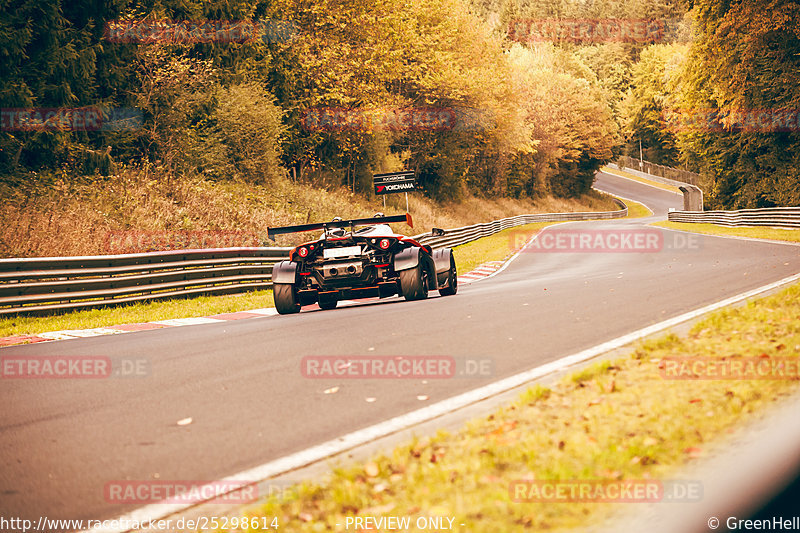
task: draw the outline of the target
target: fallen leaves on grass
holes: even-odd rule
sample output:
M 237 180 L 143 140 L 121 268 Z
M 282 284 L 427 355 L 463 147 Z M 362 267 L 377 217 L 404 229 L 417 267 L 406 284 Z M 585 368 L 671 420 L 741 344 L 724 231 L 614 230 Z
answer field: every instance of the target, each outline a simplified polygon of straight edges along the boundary
M 703 451 L 701 448 L 695 447 L 688 447 L 683 450 L 685 454 L 689 456 L 691 458 L 695 458 L 700 457 L 703 455 Z
M 370 462 L 365 465 L 364 470 L 368 477 L 376 477 L 380 473 L 380 469 L 376 462 Z

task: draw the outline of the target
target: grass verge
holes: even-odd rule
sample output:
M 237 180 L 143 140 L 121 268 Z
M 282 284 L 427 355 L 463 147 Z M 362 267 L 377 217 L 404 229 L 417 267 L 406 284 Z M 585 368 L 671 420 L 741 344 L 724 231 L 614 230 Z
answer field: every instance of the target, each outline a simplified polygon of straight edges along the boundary
M 653 211 L 643 204 L 632 200 L 624 200 L 620 198 L 628 207 L 628 215 L 624 218 L 639 218 L 648 217 L 653 215 Z
M 763 227 L 728 227 L 705 223 L 684 223 L 665 221 L 654 223 L 652 225 L 666 228 L 698 233 L 725 236 L 736 236 L 763 239 L 777 240 L 791 242 L 800 242 L 800 230 L 786 229 Z
M 295 532 L 339 531 L 348 516 L 409 516 L 414 523 L 419 516 L 454 516 L 459 531 L 490 532 L 526 529 L 541 531 L 596 524 L 625 507 L 611 503 L 573 503 L 515 502 L 508 488 L 518 480 L 613 480 L 670 479 L 682 465 L 711 453 L 719 439 L 781 398 L 798 390 L 796 380 L 675 380 L 662 378 L 661 369 L 665 357 L 704 357 L 715 359 L 798 357 L 800 345 L 800 284 L 738 308 L 719 310 L 695 325 L 684 339 L 670 334 L 640 344 L 629 356 L 587 367 L 549 388 L 536 385 L 514 402 L 452 434 L 443 432 L 408 443 L 361 464 L 337 468 L 324 481 L 302 483 L 279 497 L 274 496 L 241 512 L 253 516 L 277 517 L 283 529 Z
M 0 337 L 33 334 L 52 331 L 96 328 L 116 325 L 155 321 L 178 318 L 205 316 L 274 306 L 271 289 L 235 295 L 213 296 L 205 296 L 189 299 L 179 299 L 160 302 L 145 302 L 113 308 L 85 310 L 44 317 L 17 317 L 0 319 Z
M 606 173 L 623 177 L 658 188 L 669 191 L 678 193 L 682 192 L 677 187 L 665 184 L 644 178 L 622 170 L 617 170 L 602 166 L 601 171 Z

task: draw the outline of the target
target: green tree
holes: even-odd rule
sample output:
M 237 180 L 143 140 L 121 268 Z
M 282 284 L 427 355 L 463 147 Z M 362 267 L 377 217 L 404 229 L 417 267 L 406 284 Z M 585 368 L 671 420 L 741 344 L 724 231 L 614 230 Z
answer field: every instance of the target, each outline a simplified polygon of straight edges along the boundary
M 113 97 L 113 85 L 119 81 L 118 70 L 104 68 L 108 63 L 120 59 L 116 52 L 107 53 L 100 44 L 103 29 L 102 21 L 118 13 L 121 2 L 113 1 L 98 4 L 89 0 L 81 0 L 65 3 L 60 0 L 4 0 L 0 5 L 0 47 L 3 51 L 0 57 L 0 108 L 55 108 L 106 105 Z M 13 175 L 25 175 L 25 169 L 38 170 L 57 167 L 79 158 L 88 151 L 106 145 L 102 135 L 63 131 L 14 131 L 0 132 L 0 176 L 9 179 Z
M 680 152 L 676 144 L 675 132 L 668 127 L 665 118 L 675 105 L 678 80 L 687 49 L 686 45 L 672 44 L 668 45 L 652 45 L 642 51 L 639 61 L 632 68 L 632 86 L 619 106 L 627 143 L 625 152 L 638 158 L 639 141 L 641 142 L 646 160 L 669 166 L 678 166 L 681 159 Z
M 781 205 L 800 206 L 800 134 L 797 125 L 774 129 L 742 128 L 731 122 L 735 116 L 753 116 L 761 109 L 773 114 L 779 110 L 797 109 L 800 102 L 800 25 L 796 22 L 800 16 L 800 4 L 789 0 L 741 0 L 737 2 L 718 0 L 696 0 L 693 5 L 699 31 L 686 65 L 682 99 L 685 109 L 719 110 L 722 124 L 711 128 L 686 129 L 678 134 L 679 143 L 685 153 L 692 155 L 704 172 L 714 179 L 714 187 L 707 200 L 710 206 L 722 208 L 736 208 Z

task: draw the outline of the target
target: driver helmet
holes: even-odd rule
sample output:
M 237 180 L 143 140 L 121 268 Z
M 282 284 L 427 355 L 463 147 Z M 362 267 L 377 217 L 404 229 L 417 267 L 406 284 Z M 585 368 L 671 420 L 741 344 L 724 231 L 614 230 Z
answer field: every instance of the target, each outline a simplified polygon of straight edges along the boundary
M 332 236 L 337 237 L 342 237 L 346 235 L 346 230 L 343 228 L 330 228 L 327 233 Z M 338 222 L 343 220 L 342 217 L 337 216 L 332 219 L 333 222 Z

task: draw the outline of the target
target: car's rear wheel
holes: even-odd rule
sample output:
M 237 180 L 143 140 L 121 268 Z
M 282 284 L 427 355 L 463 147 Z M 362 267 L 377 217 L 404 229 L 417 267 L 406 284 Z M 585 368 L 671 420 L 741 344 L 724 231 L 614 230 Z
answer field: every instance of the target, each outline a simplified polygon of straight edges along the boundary
M 286 283 L 275 283 L 273 286 L 273 292 L 276 309 L 279 314 L 290 314 L 299 312 L 301 307 L 298 301 L 294 284 Z
M 419 300 L 427 298 L 428 294 L 428 274 L 421 261 L 416 267 L 409 269 L 400 271 L 399 274 L 402 294 L 406 300 Z
M 324 310 L 329 310 L 337 308 L 338 300 L 334 299 L 329 299 L 327 300 L 320 300 L 318 303 L 319 307 Z
M 457 270 L 455 262 L 453 257 L 451 253 L 450 260 L 450 267 L 447 278 L 447 284 L 444 288 L 440 288 L 439 292 L 441 296 L 448 296 L 456 294 L 457 290 Z

